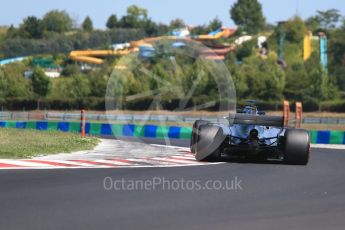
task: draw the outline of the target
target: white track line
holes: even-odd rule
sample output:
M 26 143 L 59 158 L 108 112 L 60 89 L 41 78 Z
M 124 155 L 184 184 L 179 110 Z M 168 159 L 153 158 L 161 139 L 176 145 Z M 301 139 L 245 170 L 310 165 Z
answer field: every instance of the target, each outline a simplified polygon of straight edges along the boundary
M 345 145 L 340 145 L 339 143 L 339 145 L 323 144 L 311 144 L 311 148 L 316 148 L 331 149 L 337 149 L 342 150 L 344 149 L 345 151 Z
M 194 156 L 187 156 L 181 155 L 177 155 L 175 156 L 171 156 L 169 157 L 183 160 L 185 159 L 186 160 L 192 160 L 196 161 L 196 160 Z
M 152 158 L 154 159 L 163 161 L 176 163 L 189 165 L 198 164 L 204 164 L 203 162 L 193 161 L 195 162 L 188 160 L 183 160 L 177 159 L 167 158 L 169 157 L 160 158 L 156 157 L 158 158 Z
M 115 166 L 128 166 L 133 165 L 133 164 L 120 161 L 112 160 L 102 159 L 93 160 L 96 161 L 94 162 L 109 164 L 113 164 Z

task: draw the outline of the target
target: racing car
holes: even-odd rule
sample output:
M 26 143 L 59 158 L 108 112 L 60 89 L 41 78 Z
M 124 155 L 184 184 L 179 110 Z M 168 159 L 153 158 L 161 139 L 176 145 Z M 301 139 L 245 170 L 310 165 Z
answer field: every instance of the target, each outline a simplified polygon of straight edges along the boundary
M 310 150 L 310 139 L 308 130 L 284 127 L 284 117 L 276 116 L 268 116 L 264 112 L 259 110 L 255 103 L 246 104 L 243 109 L 239 109 L 236 113 L 226 117 L 228 123 L 216 123 L 203 120 L 198 120 L 194 122 L 190 146 L 191 150 L 195 155 L 196 160 L 201 161 L 213 161 L 211 162 L 221 161 L 223 156 L 235 158 L 270 160 L 280 161 L 287 164 L 300 165 L 307 165 L 309 160 Z

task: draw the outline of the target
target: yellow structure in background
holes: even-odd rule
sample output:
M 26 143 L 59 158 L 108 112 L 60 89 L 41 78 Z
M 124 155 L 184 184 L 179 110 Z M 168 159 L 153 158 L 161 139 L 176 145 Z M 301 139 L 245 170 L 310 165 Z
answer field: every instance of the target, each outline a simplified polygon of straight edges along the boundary
M 304 61 L 308 60 L 310 58 L 312 51 L 312 43 L 311 45 L 312 38 L 312 33 L 310 32 L 309 31 L 307 35 L 305 35 L 304 40 L 304 48 L 303 57 Z
M 118 50 L 120 51 L 112 50 L 94 50 L 76 51 L 72 51 L 70 54 L 70 58 L 75 61 L 85 62 L 95 64 L 103 64 L 104 62 L 103 58 L 107 56 L 120 55 L 126 55 L 133 51 L 131 50 L 126 49 L 124 50 Z
M 227 38 L 234 35 L 236 33 L 237 29 L 222 28 L 221 31 L 218 32 L 214 34 L 200 35 L 196 37 L 196 40 L 216 40 L 222 38 Z
M 135 41 L 130 41 L 129 46 L 124 49 L 110 50 L 77 50 L 70 52 L 70 58 L 75 61 L 95 64 L 100 65 L 104 63 L 104 58 L 109 56 L 122 55 L 126 55 L 132 52 L 139 52 L 139 47 L 144 46 L 151 46 L 152 43 L 158 40 L 164 39 L 180 41 L 196 40 L 200 42 L 204 40 L 216 40 L 222 38 L 227 38 L 235 34 L 236 30 L 237 29 L 221 28 L 207 35 L 199 35 L 195 37 L 186 36 L 186 37 L 169 36 L 157 37 L 151 37 L 145 38 L 141 40 Z M 223 55 L 223 59 L 225 54 L 233 50 L 233 47 L 227 47 L 222 49 L 214 49 L 214 53 L 219 55 Z M 208 58 L 215 58 L 218 56 L 212 57 L 214 56 Z M 123 68 L 122 66 L 117 68 Z

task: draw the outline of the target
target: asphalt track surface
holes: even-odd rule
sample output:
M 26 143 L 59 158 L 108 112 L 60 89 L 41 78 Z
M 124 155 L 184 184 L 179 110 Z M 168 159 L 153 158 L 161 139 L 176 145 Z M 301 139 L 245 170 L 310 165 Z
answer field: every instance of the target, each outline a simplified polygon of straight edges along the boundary
M 276 164 L 228 163 L 214 165 L 168 168 L 136 168 L 102 169 L 24 170 L 0 170 L 0 229 L 8 230 L 15 229 L 168 229 L 323 229 L 344 229 L 345 223 L 345 150 L 312 149 L 311 161 L 308 166 L 292 166 Z M 109 177 L 113 180 L 123 179 L 127 181 L 150 180 L 157 177 L 169 181 L 185 179 L 203 183 L 209 180 L 230 181 L 237 178 L 241 183 L 237 190 L 217 190 L 213 189 L 190 190 L 181 188 L 176 190 L 160 187 L 146 191 L 139 189 L 129 191 L 104 188 L 104 179 Z

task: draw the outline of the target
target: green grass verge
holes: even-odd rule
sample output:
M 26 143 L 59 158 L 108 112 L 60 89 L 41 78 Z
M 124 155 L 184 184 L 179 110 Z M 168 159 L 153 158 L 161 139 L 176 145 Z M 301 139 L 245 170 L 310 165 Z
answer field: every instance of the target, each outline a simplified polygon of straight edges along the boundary
M 0 158 L 25 158 L 37 156 L 42 155 L 46 155 L 60 153 L 66 153 L 76 151 L 87 150 L 92 149 L 98 144 L 99 140 L 96 138 L 91 137 L 85 138 L 81 138 L 79 135 L 71 133 L 67 133 L 56 131 L 46 131 L 28 130 L 22 129 L 0 128 Z

